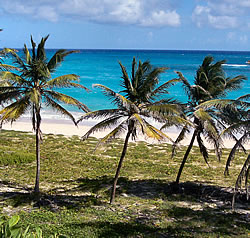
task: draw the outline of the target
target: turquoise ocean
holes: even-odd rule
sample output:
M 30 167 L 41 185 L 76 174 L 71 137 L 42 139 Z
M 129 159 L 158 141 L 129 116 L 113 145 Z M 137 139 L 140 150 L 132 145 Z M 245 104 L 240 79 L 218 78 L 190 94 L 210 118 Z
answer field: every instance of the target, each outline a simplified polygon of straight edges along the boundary
M 250 59 L 250 52 L 213 51 L 160 50 L 101 50 L 81 50 L 77 53 L 72 54 L 66 57 L 64 62 L 58 68 L 53 77 L 65 74 L 73 73 L 80 76 L 80 83 L 92 90 L 88 93 L 82 89 L 74 89 L 70 88 L 64 89 L 60 89 L 61 92 L 72 96 L 84 103 L 92 110 L 110 108 L 114 107 L 109 99 L 102 94 L 100 89 L 91 87 L 94 84 L 102 84 L 118 92 L 122 90 L 121 83 L 121 71 L 118 62 L 120 61 L 127 69 L 129 75 L 131 71 L 131 63 L 134 56 L 138 60 L 144 61 L 149 60 L 153 66 L 162 66 L 170 68 L 165 73 L 161 75 L 160 84 L 177 77 L 175 71 L 180 71 L 193 84 L 196 71 L 201 64 L 205 56 L 210 55 L 214 57 L 215 61 L 226 60 L 224 67 L 227 77 L 233 77 L 237 75 L 244 75 L 250 79 L 250 64 L 245 63 Z M 174 98 L 186 103 L 187 97 L 180 83 L 170 88 L 167 98 Z M 250 93 L 250 83 L 248 79 L 243 85 L 242 89 L 228 93 L 227 98 L 234 99 L 244 94 Z M 46 51 L 48 59 L 56 52 L 56 49 L 50 49 Z M 69 110 L 74 111 L 78 109 L 69 107 Z

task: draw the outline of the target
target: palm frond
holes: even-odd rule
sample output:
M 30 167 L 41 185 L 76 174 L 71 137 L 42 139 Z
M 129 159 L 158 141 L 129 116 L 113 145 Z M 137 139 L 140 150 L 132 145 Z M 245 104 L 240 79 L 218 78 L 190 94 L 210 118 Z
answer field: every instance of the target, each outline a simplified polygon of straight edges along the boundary
M 19 88 L 13 87 L 11 89 L 7 87 L 0 87 L 0 102 L 2 103 L 6 103 L 10 102 L 19 98 L 23 95 L 23 91 Z
M 21 86 L 21 85 L 25 86 L 29 84 L 29 82 L 19 75 L 9 71 L 2 71 L 1 73 L 0 71 L 0 75 L 2 82 L 5 81 L 10 82 L 14 87 L 14 85 Z
M 10 54 L 14 59 L 14 63 L 18 65 L 21 69 L 27 69 L 27 68 L 24 62 L 23 61 L 16 52 L 17 51 L 9 48 L 4 48 L 3 50 L 6 54 Z
M 162 84 L 161 88 L 152 95 L 152 91 L 156 88 L 155 87 L 159 82 L 159 78 L 158 80 L 159 75 L 165 72 L 168 68 L 166 67 L 156 67 L 158 68 L 154 68 L 150 73 L 149 71 L 148 75 L 145 75 L 146 77 L 141 88 L 141 92 L 144 93 L 146 93 L 150 95 L 150 97 L 155 96 L 156 96 L 158 92 L 158 94 L 161 94 L 168 91 L 166 89 L 174 83 L 174 80 L 171 81 L 173 82 L 170 82 L 171 80 L 164 84 L 166 85 L 164 87 Z
M 36 44 L 33 40 L 32 36 L 31 34 L 31 38 L 32 52 L 32 60 L 35 61 L 36 57 Z
M 238 188 L 240 188 L 243 180 L 245 179 L 245 185 L 247 197 L 247 201 L 249 199 L 249 195 L 248 180 L 249 175 L 250 161 L 250 154 L 249 154 L 239 174 L 236 181 L 235 186 L 235 190 L 234 195 L 232 201 L 232 207 L 234 210 L 235 202 L 235 198 Z
M 208 161 L 208 152 L 206 147 L 205 146 L 203 141 L 201 137 L 201 133 L 199 131 L 197 134 L 197 140 L 201 154 L 202 154 L 205 161 L 209 166 Z
M 207 112 L 202 108 L 198 108 L 200 109 L 195 110 L 194 114 L 196 118 L 197 118 L 201 121 L 203 122 L 207 121 L 211 121 L 212 119 L 208 112 Z
M 248 79 L 246 78 L 248 77 L 242 76 L 244 75 L 240 75 L 233 78 L 229 79 L 228 80 L 226 83 L 225 88 L 227 91 L 231 91 L 240 89 L 242 87 L 241 83 Z
M 178 128 L 182 128 L 183 126 L 190 127 L 195 127 L 192 122 L 187 119 L 182 117 L 183 116 L 181 116 L 170 115 L 165 117 L 165 122 L 163 126 L 162 125 L 161 130 L 167 129 L 168 128 L 174 126 Z
M 51 97 L 51 98 L 60 102 L 62 102 L 66 104 L 75 106 L 84 111 L 84 112 L 88 112 L 90 111 L 87 106 L 76 99 L 72 97 L 65 94 L 60 93 L 58 92 L 46 90 L 44 90 L 44 93 Z
M 0 64 L 0 70 L 3 71 L 8 71 L 12 70 L 19 71 L 20 69 L 19 68 L 12 65 L 2 64 Z
M 121 86 L 125 89 L 121 92 L 124 92 L 128 97 L 129 98 L 134 92 L 134 87 L 131 82 L 127 73 L 126 69 L 119 60 L 119 64 L 121 68 L 122 72 L 122 77 L 123 81 L 121 82 Z
M 46 86 L 48 86 L 52 88 L 54 87 L 61 88 L 67 88 L 72 87 L 86 89 L 84 90 L 89 91 L 89 89 L 88 89 L 82 85 L 77 83 L 71 82 L 74 81 L 79 81 L 79 76 L 75 74 L 67 74 L 69 75 L 64 75 L 54 78 L 50 80 L 46 83 Z
M 24 45 L 24 50 L 23 50 L 25 55 L 26 63 L 26 64 L 30 65 L 32 63 L 32 59 L 29 51 L 25 43 Z
M 137 108 L 134 103 L 131 102 L 131 101 L 120 94 L 114 92 L 114 91 L 107 87 L 103 85 L 99 84 L 94 84 L 93 87 L 95 87 L 100 88 L 107 97 L 111 98 L 113 103 L 115 104 L 120 108 L 128 108 L 126 109 L 133 108 L 135 111 Z
M 59 64 L 63 62 L 65 57 L 70 54 L 80 52 L 76 50 L 69 51 L 62 49 L 61 49 L 57 51 L 52 57 L 47 64 L 47 66 L 50 72 L 54 72 L 56 68 L 57 68 Z
M 185 137 L 186 132 L 189 132 L 189 130 L 187 126 L 184 126 L 178 136 L 174 142 L 172 146 L 172 150 L 171 159 L 175 156 L 177 147 L 178 147 L 178 145 Z
M 237 150 L 240 146 L 242 144 L 248 140 L 249 140 L 250 136 L 250 132 L 247 132 L 243 134 L 235 144 L 231 150 L 227 160 L 225 169 L 224 173 L 225 175 L 229 175 L 229 168 L 231 163 L 234 158 L 235 154 Z
M 91 118 L 92 119 L 96 119 L 109 117 L 121 115 L 119 116 L 129 116 L 125 114 L 127 113 L 123 111 L 122 111 L 119 109 L 104 109 L 102 110 L 92 111 L 85 114 L 76 122 L 78 123 L 82 121 L 82 120 L 86 120 Z
M 249 120 L 239 121 L 238 121 L 235 123 L 234 123 L 226 128 L 226 129 L 221 132 L 221 135 L 223 135 L 231 133 L 237 133 L 241 132 L 250 131 L 250 118 Z
M 187 79 L 185 78 L 181 72 L 177 71 L 175 71 L 176 75 L 177 73 L 179 77 L 179 81 L 180 79 L 183 85 L 183 87 L 187 95 L 190 95 L 191 90 L 191 86 Z
M 117 116 L 112 116 L 98 123 L 89 129 L 87 133 L 85 133 L 85 134 L 82 138 L 82 140 L 85 140 L 92 134 L 99 131 L 106 130 L 108 128 L 110 128 L 117 124 L 122 117 L 123 116 L 117 115 L 119 116 L 115 115 Z
M 172 86 L 178 82 L 180 82 L 180 79 L 172 79 L 168 81 L 163 84 L 154 90 L 151 94 L 151 96 L 154 96 L 164 94 L 168 94 L 167 88 L 168 89 Z
M 246 100 L 250 100 L 250 94 L 245 94 L 247 95 L 243 95 L 236 99 L 236 100 L 240 100 L 245 101 Z
M 75 125 L 77 125 L 76 121 L 72 114 L 67 110 L 55 101 L 53 100 L 49 97 L 45 95 L 44 94 L 45 101 L 46 99 L 47 106 L 49 106 L 54 110 L 55 110 L 61 114 L 68 117 L 68 118 L 72 120 Z
M 45 61 L 46 59 L 46 55 L 44 47 L 45 43 L 49 36 L 48 34 L 46 37 L 42 37 L 42 38 L 39 44 L 38 43 L 37 52 L 37 59 L 42 60 L 40 61 Z
M 29 108 L 30 104 L 29 97 L 25 96 L 20 99 L 17 100 L 13 103 L 9 105 L 0 111 L 0 119 L 2 122 L 6 121 L 6 122 L 10 121 L 12 122 L 16 120 Z
M 170 140 L 172 143 L 172 139 L 169 137 L 164 133 L 148 123 L 147 121 L 142 118 L 141 118 L 139 114 L 135 113 L 136 114 L 133 114 L 132 118 L 135 118 L 137 122 L 138 122 L 141 127 L 141 129 L 142 133 L 148 137 L 148 138 L 152 138 L 157 140 L 160 141 L 166 139 Z
M 126 120 L 121 123 L 114 129 L 104 137 L 98 141 L 98 142 L 95 149 L 101 145 L 108 143 L 109 143 L 114 139 L 118 137 L 120 137 L 120 136 L 127 128 L 128 121 Z

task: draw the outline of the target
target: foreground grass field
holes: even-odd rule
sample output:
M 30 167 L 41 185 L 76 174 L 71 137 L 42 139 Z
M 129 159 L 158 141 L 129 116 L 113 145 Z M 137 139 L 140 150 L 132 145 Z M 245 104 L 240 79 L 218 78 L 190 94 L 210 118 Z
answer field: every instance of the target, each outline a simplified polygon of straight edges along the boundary
M 42 195 L 40 199 L 35 198 L 31 193 L 33 189 L 35 176 L 35 157 L 34 136 L 24 132 L 0 131 L 0 212 L 5 215 L 19 214 L 21 218 L 21 223 L 24 228 L 29 224 L 32 230 L 37 226 L 43 229 L 45 237 L 56 232 L 71 237 L 249 237 L 249 208 L 244 194 L 237 195 L 236 212 L 231 211 L 232 189 L 246 155 L 242 153 L 238 153 L 231 167 L 229 177 L 224 177 L 224 169 L 229 150 L 225 149 L 220 164 L 211 150 L 209 162 L 210 167 L 205 164 L 199 152 L 195 146 L 182 174 L 182 183 L 179 191 L 172 191 L 171 184 L 175 178 L 186 147 L 181 148 L 174 159 L 170 160 L 171 147 L 167 144 L 150 145 L 144 142 L 130 143 L 125 161 L 118 184 L 116 201 L 115 205 L 109 205 L 109 198 L 112 181 L 122 147 L 122 141 L 117 141 L 93 152 L 98 139 L 92 138 L 85 142 L 80 141 L 77 136 L 68 138 L 61 135 L 44 135 L 43 143 L 41 147 L 41 187 Z

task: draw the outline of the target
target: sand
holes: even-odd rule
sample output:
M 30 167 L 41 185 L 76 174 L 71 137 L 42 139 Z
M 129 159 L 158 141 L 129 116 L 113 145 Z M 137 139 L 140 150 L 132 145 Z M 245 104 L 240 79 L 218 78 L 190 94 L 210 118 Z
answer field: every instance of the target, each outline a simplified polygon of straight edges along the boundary
M 41 127 L 43 134 L 62 134 L 66 136 L 71 136 L 76 135 L 80 137 L 84 135 L 91 127 L 91 126 L 95 125 L 98 121 L 82 121 L 77 128 L 70 120 L 60 117 L 55 118 L 46 118 L 42 120 Z M 24 131 L 33 133 L 32 126 L 30 118 L 26 117 L 18 120 L 18 121 L 12 123 L 5 123 L 2 128 L 6 130 Z M 168 130 L 164 131 L 172 140 L 175 140 L 177 136 L 179 131 L 173 127 Z M 232 148 L 234 144 L 234 141 L 225 138 L 224 143 L 224 148 Z M 105 136 L 110 130 L 105 130 L 107 131 L 98 132 L 92 135 L 97 138 L 101 138 Z M 184 145 L 188 145 L 191 138 L 191 134 L 188 134 L 181 144 Z M 146 140 L 143 136 L 139 136 L 137 140 L 138 141 Z M 250 143 L 245 145 L 245 149 L 250 149 Z M 158 143 L 157 141 L 147 140 L 147 142 L 152 143 Z M 207 148 L 212 148 L 210 144 L 206 144 Z M 171 143 L 168 140 L 167 142 Z

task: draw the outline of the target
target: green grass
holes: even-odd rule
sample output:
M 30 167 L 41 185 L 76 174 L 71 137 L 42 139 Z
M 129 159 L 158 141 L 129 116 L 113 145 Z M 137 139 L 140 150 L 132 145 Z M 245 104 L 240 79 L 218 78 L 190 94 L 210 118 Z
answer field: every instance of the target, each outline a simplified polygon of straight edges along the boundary
M 93 154 L 97 141 L 94 137 L 82 143 L 78 137 L 65 137 L 61 135 L 45 135 L 41 147 L 41 199 L 37 200 L 31 193 L 34 185 L 36 164 L 34 157 L 35 151 L 34 136 L 28 133 L 1 130 L 0 135 L 0 161 L 7 161 L 0 164 L 0 213 L 11 215 L 17 212 L 22 218 L 21 223 L 24 228 L 29 224 L 32 230 L 37 226 L 41 227 L 46 237 L 56 232 L 72 237 L 248 237 L 250 231 L 246 215 L 230 211 L 231 194 L 225 188 L 234 186 L 235 181 L 246 155 L 238 152 L 232 164 L 229 177 L 224 177 L 224 169 L 229 150 L 225 149 L 223 153 L 222 161 L 218 162 L 212 151 L 209 160 L 210 168 L 206 165 L 199 153 L 198 148 L 193 149 L 181 176 L 181 193 L 172 192 L 170 184 L 175 180 L 177 172 L 185 151 L 185 147 L 181 148 L 173 159 L 170 159 L 171 147 L 167 144 L 150 145 L 144 142 L 130 143 L 118 183 L 116 201 L 115 205 L 109 205 L 109 196 L 113 178 L 122 148 L 122 140 L 118 140 L 111 144 L 100 148 Z M 239 203 L 246 210 L 247 203 Z

